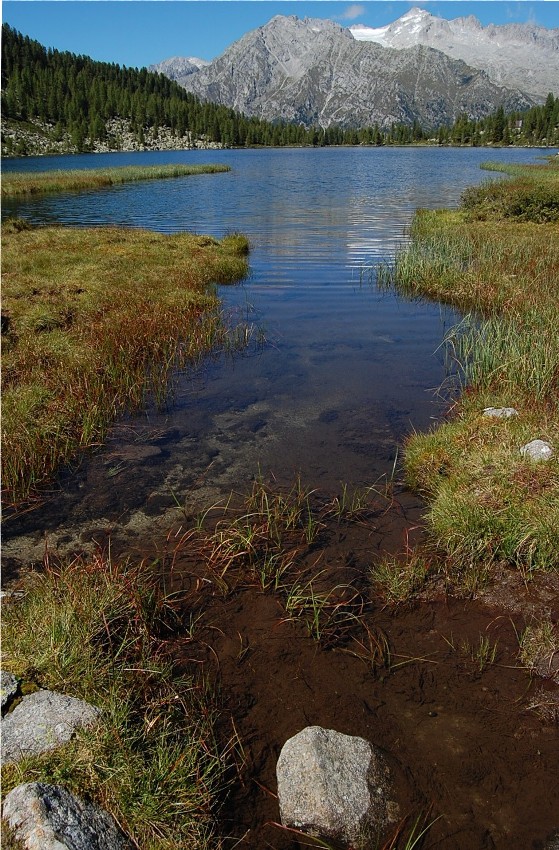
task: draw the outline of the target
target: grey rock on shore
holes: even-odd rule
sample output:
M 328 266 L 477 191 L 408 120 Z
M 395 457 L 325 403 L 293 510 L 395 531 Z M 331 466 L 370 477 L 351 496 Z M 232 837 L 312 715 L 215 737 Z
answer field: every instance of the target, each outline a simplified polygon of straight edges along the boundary
M 36 755 L 67 743 L 78 728 L 86 727 L 95 723 L 100 715 L 99 709 L 81 700 L 46 690 L 41 690 L 24 697 L 11 713 L 1 719 L 1 754 L 3 763 L 16 762 L 29 755 Z
M 540 462 L 549 460 L 553 455 L 553 450 L 550 444 L 540 439 L 535 439 L 522 447 L 520 451 L 523 456 L 535 462 Z
M 1 670 L 0 673 L 0 693 L 1 709 L 3 710 L 17 692 L 18 688 L 18 682 L 15 676 L 7 671 Z
M 5 798 L 2 814 L 19 840 L 23 842 L 27 850 L 132 850 L 132 844 L 120 831 L 112 817 L 100 808 L 73 795 L 64 788 L 37 782 L 16 786 Z

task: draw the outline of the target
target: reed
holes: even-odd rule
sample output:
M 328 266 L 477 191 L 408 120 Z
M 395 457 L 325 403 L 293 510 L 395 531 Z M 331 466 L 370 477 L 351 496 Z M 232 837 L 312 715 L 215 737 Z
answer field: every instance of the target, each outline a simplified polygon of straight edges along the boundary
M 437 547 L 447 554 L 446 575 L 466 588 L 475 588 L 491 574 L 491 565 L 503 560 L 519 568 L 528 577 L 534 569 L 556 569 L 559 565 L 556 542 L 559 517 L 559 347 L 559 232 L 557 224 L 531 205 L 533 197 L 551 197 L 553 209 L 559 204 L 559 166 L 555 163 L 521 168 L 521 177 L 466 192 L 460 210 L 418 211 L 413 225 L 411 244 L 396 257 L 394 265 L 381 270 L 381 284 L 395 287 L 412 297 L 430 297 L 456 306 L 468 313 L 444 340 L 450 368 L 461 384 L 462 395 L 445 424 L 427 434 L 414 434 L 407 442 L 405 456 L 407 483 L 421 491 L 429 501 L 427 520 Z M 537 465 L 523 458 L 519 448 L 536 437 L 554 444 L 557 453 L 548 463 Z M 508 215 L 487 200 L 493 198 L 509 199 L 522 197 L 526 200 L 519 215 Z M 509 419 L 491 419 L 482 415 L 485 407 L 515 407 L 519 414 Z
M 2 178 L 1 193 L 4 198 L 33 194 L 76 191 L 107 187 L 133 181 L 174 178 L 197 175 L 221 173 L 231 171 L 230 166 L 219 164 L 183 165 L 177 163 L 159 166 L 127 166 L 116 168 L 92 169 L 55 170 L 43 172 L 6 172 Z
M 3 318 L 2 351 L 3 421 L 2 484 L 7 501 L 18 502 L 29 497 L 61 464 L 70 461 L 78 451 L 99 443 L 113 419 L 125 410 L 142 404 L 150 392 L 161 402 L 166 396 L 171 367 L 191 363 L 216 346 L 227 347 L 228 329 L 222 318 L 213 284 L 235 282 L 247 274 L 247 240 L 239 236 L 219 240 L 185 233 L 166 235 L 141 230 L 49 227 L 30 229 L 9 222 L 2 228 Z

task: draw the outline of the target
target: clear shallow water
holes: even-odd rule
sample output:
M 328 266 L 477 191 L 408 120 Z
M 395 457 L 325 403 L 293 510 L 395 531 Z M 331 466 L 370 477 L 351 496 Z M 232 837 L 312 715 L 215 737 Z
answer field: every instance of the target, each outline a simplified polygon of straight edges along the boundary
M 71 538 L 70 528 L 80 525 L 82 541 L 108 527 L 139 540 L 165 530 L 167 511 L 178 501 L 210 502 L 233 489 L 245 490 L 259 471 L 287 484 L 300 472 L 303 483 L 335 494 L 342 483 L 363 487 L 390 473 L 402 440 L 412 429 L 425 430 L 443 411 L 433 391 L 446 379 L 440 342 L 456 316 L 438 305 L 409 301 L 375 290 L 375 265 L 390 258 L 406 238 L 406 230 L 417 207 L 456 206 L 464 187 L 496 176 L 478 169 L 486 159 L 529 162 L 550 151 L 410 148 L 366 149 L 344 148 L 111 154 L 40 158 L 4 162 L 4 170 L 93 167 L 172 162 L 226 162 L 233 167 L 229 173 L 136 183 L 77 194 L 54 195 L 3 204 L 3 215 L 23 216 L 35 222 L 61 222 L 74 225 L 115 224 L 171 232 L 184 229 L 220 236 L 237 229 L 249 236 L 251 275 L 242 285 L 220 289 L 225 306 L 265 330 L 266 346 L 234 358 L 217 357 L 195 373 L 179 377 L 173 405 L 165 413 L 144 412 L 118 428 L 107 446 L 65 480 L 62 492 L 40 511 L 6 528 L 7 541 L 22 533 L 37 541 L 46 533 L 62 540 Z

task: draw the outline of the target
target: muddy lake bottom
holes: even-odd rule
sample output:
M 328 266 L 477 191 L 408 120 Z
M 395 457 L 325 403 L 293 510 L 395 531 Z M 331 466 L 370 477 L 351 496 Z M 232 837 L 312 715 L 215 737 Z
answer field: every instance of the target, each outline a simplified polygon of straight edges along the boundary
M 285 741 L 310 724 L 365 738 L 386 754 L 401 815 L 392 832 L 402 829 L 400 844 L 378 843 L 378 847 L 403 847 L 416 819 L 431 826 L 419 847 L 449 850 L 543 850 L 559 826 L 559 687 L 549 679 L 529 675 L 519 659 L 519 635 L 532 620 L 559 616 L 559 576 L 539 574 L 526 583 L 517 571 L 502 568 L 474 598 L 459 598 L 432 564 L 424 585 L 409 604 L 389 605 L 376 592 L 370 581 L 370 566 L 386 554 L 404 558 L 405 551 L 424 542 L 421 500 L 398 485 L 389 494 L 379 493 L 354 516 L 332 516 L 325 508 L 327 497 L 315 492 L 317 527 L 309 544 L 301 527 L 282 543 L 288 567 L 278 583 L 263 590 L 260 576 L 240 559 L 225 569 L 212 563 L 204 532 L 194 531 L 194 518 L 178 511 L 166 537 L 152 540 L 131 553 L 125 540 L 97 537 L 97 544 L 114 558 L 123 555 L 158 559 L 165 588 L 175 594 L 175 624 L 163 643 L 179 675 L 196 671 L 212 681 L 220 710 L 218 733 L 222 746 L 234 741 L 235 767 L 219 813 L 218 829 L 226 850 L 288 850 L 317 845 L 280 827 L 275 764 Z M 313 612 L 309 606 L 293 606 L 294 588 L 308 596 L 311 587 L 316 596 L 328 600 L 312 634 Z M 216 531 L 210 515 L 205 531 Z M 481 651 L 487 645 L 490 659 Z
M 257 581 L 225 575 L 227 588 L 211 571 L 205 575 L 189 554 L 174 553 L 171 587 L 186 594 L 182 617 L 197 619 L 193 637 L 171 639 L 168 648 L 180 672 L 191 670 L 193 662 L 213 674 L 223 711 L 220 733 L 225 741 L 237 738 L 237 772 L 220 816 L 220 834 L 227 837 L 224 847 L 286 849 L 317 845 L 280 828 L 275 765 L 285 740 L 312 724 L 365 738 L 386 752 L 401 813 L 392 833 L 402 826 L 401 844 L 402 848 L 415 820 L 432 824 L 420 847 L 453 850 L 541 849 L 558 827 L 559 689 L 552 681 L 532 676 L 520 666 L 518 637 L 532 617 L 558 613 L 559 577 L 546 575 L 525 584 L 516 572 L 505 570 L 474 599 L 453 598 L 439 576 L 429 579 L 413 603 L 391 607 L 375 596 L 366 575 L 380 530 L 384 541 L 389 527 L 401 526 L 406 512 L 400 502 L 354 521 L 332 521 L 296 562 L 299 587 L 312 575 L 316 592 L 358 616 L 322 622 L 319 641 L 309 633 L 308 618 L 292 616 L 285 589 L 263 591 Z M 486 641 L 494 651 L 492 660 L 482 659 L 479 649 Z M 414 543 L 422 536 L 416 526 Z

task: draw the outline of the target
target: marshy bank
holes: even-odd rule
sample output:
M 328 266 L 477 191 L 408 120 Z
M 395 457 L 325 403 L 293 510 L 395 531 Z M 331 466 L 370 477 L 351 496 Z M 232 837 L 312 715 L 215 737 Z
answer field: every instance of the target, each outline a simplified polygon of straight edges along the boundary
M 3 325 L 2 381 L 3 385 L 2 484 L 6 505 L 27 499 L 61 464 L 72 459 L 78 451 L 99 444 L 115 416 L 140 404 L 149 391 L 165 398 L 170 368 L 194 361 L 227 339 L 227 330 L 220 317 L 219 302 L 211 288 L 214 284 L 236 282 L 247 273 L 248 240 L 238 234 L 219 239 L 189 234 L 166 235 L 134 229 L 100 228 L 31 227 L 17 219 L 2 226 Z
M 6 198 L 32 194 L 55 192 L 80 191 L 117 185 L 133 181 L 163 179 L 206 174 L 214 174 L 230 171 L 230 167 L 223 164 L 190 165 L 172 164 L 171 165 L 90 169 L 36 172 L 9 172 L 4 175 L 2 181 L 2 197 Z
M 142 846 L 169 850 L 178 846 L 234 848 L 293 848 L 311 842 L 279 828 L 274 766 L 284 741 L 304 726 L 315 723 L 367 738 L 384 749 L 402 771 L 401 820 L 384 840 L 387 848 L 419 846 L 416 823 L 430 825 L 420 846 L 456 850 L 543 846 L 557 825 L 558 798 L 554 780 L 559 753 L 556 730 L 557 702 L 552 655 L 542 656 L 557 618 L 557 572 L 492 561 L 493 595 L 480 592 L 480 564 L 471 575 L 478 599 L 431 545 L 406 553 L 406 534 L 414 535 L 401 504 L 403 491 L 396 481 L 359 487 L 360 470 L 332 494 L 332 487 L 284 486 L 288 465 L 281 451 L 275 455 L 281 483 L 244 462 L 245 488 L 200 513 L 192 508 L 187 490 L 177 488 L 174 519 L 156 557 L 110 558 L 108 551 L 64 565 L 49 551 L 43 574 L 24 578 L 25 598 L 9 602 L 3 651 L 23 680 L 86 696 L 105 710 L 104 727 L 94 742 L 80 735 L 68 750 L 25 764 L 25 777 L 56 779 L 104 804 Z M 359 430 L 337 394 L 303 416 L 303 396 L 318 384 L 330 385 L 316 370 L 321 358 L 332 372 L 333 354 L 320 327 L 308 346 L 312 382 L 303 384 L 302 357 L 279 361 L 297 416 L 289 415 L 288 434 L 324 436 L 339 422 L 347 440 L 323 444 L 326 467 L 347 459 L 346 442 L 368 458 L 379 440 L 368 409 L 357 397 L 371 442 L 359 442 Z M 331 312 L 332 295 L 318 299 L 314 270 L 312 299 L 287 292 L 285 267 L 302 265 L 289 250 L 291 230 L 279 247 L 284 263 L 275 271 L 273 295 L 283 305 L 284 333 L 299 327 L 296 314 L 323 301 Z M 344 371 L 333 370 L 338 394 L 341 374 L 353 395 L 358 390 L 356 375 L 370 381 L 383 360 L 371 356 L 355 322 L 343 331 Z M 241 441 L 255 440 L 270 427 L 258 395 L 265 383 L 255 371 L 264 357 L 249 362 L 254 412 Z M 326 237 L 312 233 L 315 251 L 327 251 L 335 231 L 331 221 L 340 208 L 328 204 Z M 387 523 L 400 510 L 400 545 L 387 554 Z M 226 411 L 237 430 L 244 410 L 229 386 Z M 358 285 L 350 296 L 360 313 L 371 294 Z M 389 357 L 394 357 L 396 333 L 382 321 Z M 317 222 L 317 209 L 298 213 L 298 240 L 302 221 Z M 24 624 L 37 618 L 37 645 Z M 341 289 L 339 266 L 327 283 Z M 6 791 L 23 774 L 5 774 Z M 352 152 L 346 157 L 365 157 L 369 174 L 370 152 Z M 351 249 L 363 251 L 362 242 L 352 234 Z M 111 481 L 130 477 L 130 466 L 125 469 Z M 364 203 L 358 199 L 351 208 L 356 217 Z M 245 362 L 235 365 L 246 382 Z M 359 346 L 356 365 L 349 342 Z M 414 325 L 406 311 L 406 336 Z M 390 360 L 392 383 L 400 375 Z M 307 155 L 291 152 L 292 163 Z
M 494 181 L 466 190 L 458 211 L 419 211 L 412 227 L 412 245 L 397 256 L 389 281 L 408 294 L 452 303 L 468 315 L 447 337 L 447 345 L 461 372 L 465 389 L 447 422 L 430 433 L 413 436 L 406 445 L 405 460 L 407 481 L 428 499 L 427 523 L 438 548 L 445 554 L 449 580 L 474 591 L 490 578 L 493 570 L 504 564 L 519 570 L 527 582 L 538 569 L 557 573 L 559 566 L 559 290 L 559 163 L 556 157 L 545 166 L 499 167 L 516 178 L 511 181 Z M 535 463 L 522 454 L 521 449 L 536 438 L 552 446 L 549 462 Z M 489 409 L 515 411 L 511 416 L 483 415 Z

